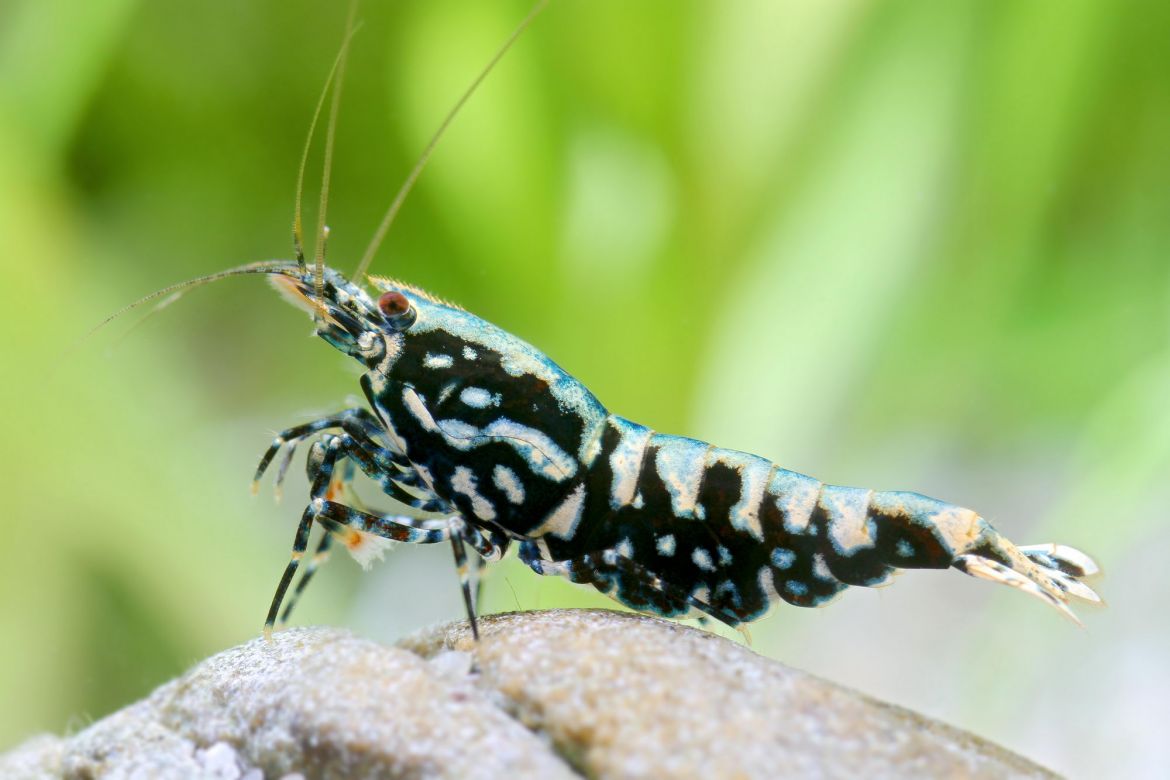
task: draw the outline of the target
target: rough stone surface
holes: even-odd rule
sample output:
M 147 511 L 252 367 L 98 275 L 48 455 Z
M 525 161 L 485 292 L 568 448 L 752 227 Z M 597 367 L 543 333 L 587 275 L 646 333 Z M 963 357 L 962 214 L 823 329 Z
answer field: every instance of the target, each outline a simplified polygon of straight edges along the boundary
M 100 721 L 65 741 L 40 738 L 0 761 L 0 776 L 237 779 L 281 778 L 296 772 L 307 778 L 389 777 L 394 778 L 570 778 L 574 774 L 548 747 L 546 741 L 517 722 L 478 690 L 469 674 L 470 657 L 465 654 L 439 654 L 433 663 L 405 650 L 387 647 L 328 628 L 279 631 L 270 645 L 260 638 L 212 657 L 143 700 Z
M 1049 772 L 977 737 L 788 668 L 718 636 L 659 620 L 603 611 L 554 611 L 499 615 L 481 621 L 482 642 L 475 648 L 464 623 L 430 629 L 389 648 L 329 628 L 295 629 L 278 633 L 270 645 L 258 639 L 212 657 L 149 696 L 69 738 L 38 736 L 0 758 L 0 777 L 62 778 L 206 778 L 244 780 L 350 777 L 425 778 L 556 778 L 580 776 L 608 778 L 963 777 L 1053 777 Z

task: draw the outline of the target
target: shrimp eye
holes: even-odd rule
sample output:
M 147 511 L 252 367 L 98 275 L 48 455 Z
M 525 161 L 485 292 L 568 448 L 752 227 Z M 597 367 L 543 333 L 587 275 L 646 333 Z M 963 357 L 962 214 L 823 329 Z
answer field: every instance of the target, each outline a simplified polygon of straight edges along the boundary
M 383 314 L 389 318 L 393 318 L 398 317 L 406 313 L 410 308 L 410 304 L 407 298 L 401 293 L 394 291 L 389 291 L 382 294 L 378 300 L 378 307 Z
M 402 293 L 395 291 L 388 291 L 380 295 L 377 306 L 392 327 L 402 330 L 410 326 L 415 321 L 415 314 L 409 300 Z

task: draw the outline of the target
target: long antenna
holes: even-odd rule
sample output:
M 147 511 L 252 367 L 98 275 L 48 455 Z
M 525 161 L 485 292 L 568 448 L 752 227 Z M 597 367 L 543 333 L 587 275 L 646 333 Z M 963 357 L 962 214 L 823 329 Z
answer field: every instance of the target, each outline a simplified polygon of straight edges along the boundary
M 396 195 L 365 252 L 352 278 L 358 284 L 372 261 L 404 201 L 435 149 L 439 141 L 452 121 L 489 73 L 548 3 L 548 0 L 538 0 L 528 14 L 520 23 L 466 90 L 448 113 L 430 140 L 413 168 Z
M 312 287 L 317 304 L 318 315 L 324 316 L 325 310 L 322 294 L 325 284 L 325 240 L 329 238 L 329 226 L 325 219 L 325 213 L 329 206 L 329 180 L 333 172 L 333 140 L 337 135 L 337 113 L 342 103 L 342 85 L 345 81 L 345 62 L 349 56 L 349 43 L 353 33 L 353 22 L 358 10 L 358 0 L 350 0 L 350 11 L 345 20 L 345 42 L 338 54 L 337 63 L 337 80 L 333 87 L 333 99 L 329 106 L 329 124 L 325 130 L 325 152 L 321 175 L 321 197 L 317 210 L 316 248 L 314 252 L 314 283 Z
M 297 176 L 293 226 L 293 238 L 294 254 L 299 265 L 304 266 L 305 262 L 303 247 L 303 201 L 304 177 L 312 142 L 322 109 L 331 86 L 345 56 L 349 45 L 357 26 L 351 28 L 347 20 L 347 33 L 342 45 L 335 58 L 324 85 L 315 108 L 304 145 Z
M 269 260 L 250 263 L 170 285 L 146 295 L 114 312 L 92 328 L 74 343 L 63 349 L 58 357 L 63 358 L 77 350 L 97 333 L 122 316 L 152 301 L 159 302 L 137 323 L 131 329 L 138 327 L 142 321 L 178 300 L 187 290 L 234 276 L 246 274 L 272 274 L 295 275 L 296 265 L 287 260 Z M 60 365 L 61 361 L 57 359 L 56 364 Z
M 201 286 L 234 276 L 245 274 L 289 274 L 294 267 L 288 260 L 269 260 L 249 263 L 170 285 L 155 291 L 123 307 L 107 317 L 90 330 L 84 338 L 89 338 L 116 319 L 145 304 L 167 296 L 162 306 L 168 306 L 189 289 Z
M 336 126 L 347 58 L 349 40 L 353 33 L 358 0 L 351 0 L 346 23 L 346 36 L 337 65 L 337 79 L 333 92 L 327 128 L 316 235 L 314 291 L 319 310 L 323 312 L 324 305 L 322 301 L 325 245 L 328 233 L 326 218 Z

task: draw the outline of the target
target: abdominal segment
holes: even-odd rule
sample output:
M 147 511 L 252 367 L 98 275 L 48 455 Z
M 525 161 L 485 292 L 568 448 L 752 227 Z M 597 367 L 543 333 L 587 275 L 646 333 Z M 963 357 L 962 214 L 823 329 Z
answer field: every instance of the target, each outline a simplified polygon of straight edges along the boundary
M 619 417 L 609 416 L 595 464 L 571 493 L 572 533 L 542 536 L 550 560 L 568 560 L 610 551 L 638 566 L 601 568 L 591 583 L 633 608 L 674 617 L 691 611 L 690 598 L 710 606 L 717 617 L 732 625 L 760 618 L 777 598 L 799 606 L 820 606 L 849 585 L 879 586 L 897 568 L 945 568 L 953 563 L 956 550 L 981 522 L 973 512 L 913 493 L 890 493 L 828 485 L 750 454 L 720 448 L 694 439 L 657 433 Z

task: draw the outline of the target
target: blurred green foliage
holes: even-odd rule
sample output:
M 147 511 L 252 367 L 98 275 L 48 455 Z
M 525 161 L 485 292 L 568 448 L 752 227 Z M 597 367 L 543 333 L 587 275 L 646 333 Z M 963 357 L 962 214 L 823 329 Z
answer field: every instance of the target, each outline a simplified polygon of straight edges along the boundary
M 753 628 L 756 649 L 991 736 L 1062 771 L 1147 773 L 1168 759 L 1149 714 L 1170 689 L 1163 603 L 1170 590 L 1153 551 L 1170 540 L 1165 520 L 1170 443 L 1170 197 L 1170 6 L 1097 0 L 700 2 L 557 0 L 500 65 L 449 131 L 373 267 L 428 288 L 529 339 L 590 385 L 612 409 L 649 425 L 756 452 L 831 482 L 922 490 L 979 509 L 1017 540 L 1070 542 L 1102 556 L 1112 605 L 1079 634 L 1024 599 L 947 574 L 911 574 L 891 591 L 852 593 L 826 612 L 789 609 Z M 307 336 L 309 325 L 253 278 L 216 284 L 132 329 L 134 315 L 76 346 L 102 317 L 152 288 L 250 260 L 287 255 L 296 163 L 313 105 L 341 38 L 345 15 L 337 3 L 11 0 L 0 7 L 0 228 L 3 256 L 5 559 L 0 575 L 0 746 L 40 730 L 76 728 L 144 694 L 200 657 L 255 635 L 285 559 L 301 492 L 293 485 L 283 506 L 248 499 L 247 479 L 271 431 L 333 409 L 357 391 L 354 366 Z M 365 2 L 346 80 L 331 204 L 331 263 L 352 269 L 394 191 L 447 109 L 527 9 L 523 2 Z M 448 561 L 401 549 L 371 578 L 339 559 L 314 584 L 299 616 L 389 637 L 460 611 Z M 600 597 L 504 563 L 487 583 L 490 609 L 608 603 Z

